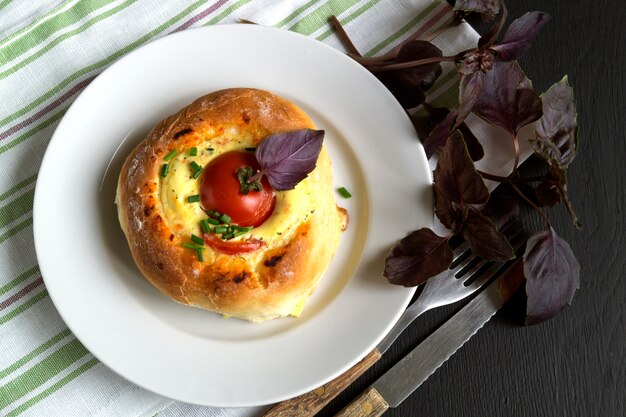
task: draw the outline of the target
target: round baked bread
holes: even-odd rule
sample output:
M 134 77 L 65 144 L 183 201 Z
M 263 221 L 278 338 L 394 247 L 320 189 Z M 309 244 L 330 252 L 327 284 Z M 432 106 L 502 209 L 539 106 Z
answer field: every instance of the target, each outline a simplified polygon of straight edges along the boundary
M 315 169 L 292 190 L 276 192 L 275 205 L 271 216 L 261 224 L 231 240 L 235 242 L 262 241 L 258 249 L 242 253 L 230 254 L 208 245 L 204 246 L 201 257 L 189 245 L 191 235 L 202 236 L 201 221 L 208 217 L 201 203 L 188 201 L 189 197 L 200 194 L 200 178 L 194 178 L 192 161 L 204 168 L 219 155 L 232 151 L 249 151 L 270 134 L 316 127 L 306 113 L 285 99 L 262 90 L 237 88 L 222 90 L 203 96 L 157 125 L 127 158 L 119 176 L 116 201 L 120 223 L 137 266 L 148 281 L 169 297 L 181 303 L 252 321 L 259 322 L 287 315 L 299 316 L 304 302 L 315 288 L 337 248 L 340 233 L 347 225 L 347 213 L 336 206 L 332 181 L 331 161 L 325 148 L 320 152 Z M 165 176 L 161 173 L 166 162 L 169 168 Z

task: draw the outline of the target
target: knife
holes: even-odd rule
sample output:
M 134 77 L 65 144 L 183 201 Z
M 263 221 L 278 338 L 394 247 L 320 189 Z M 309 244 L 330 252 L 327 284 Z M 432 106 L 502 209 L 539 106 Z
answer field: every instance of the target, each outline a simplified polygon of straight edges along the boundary
M 501 275 L 450 319 L 429 336 L 353 401 L 338 413 L 335 417 L 378 417 L 390 408 L 395 408 L 413 392 L 468 340 L 493 316 L 519 287 L 523 279 L 523 264 L 519 258 Z

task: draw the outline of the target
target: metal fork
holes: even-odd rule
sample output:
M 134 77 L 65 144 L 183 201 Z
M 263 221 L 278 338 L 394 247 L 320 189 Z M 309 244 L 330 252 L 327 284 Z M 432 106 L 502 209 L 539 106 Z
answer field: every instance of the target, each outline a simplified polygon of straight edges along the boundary
M 419 315 L 431 309 L 456 302 L 474 293 L 495 277 L 505 264 L 504 262 L 496 263 L 490 262 L 472 254 L 468 244 L 464 243 L 453 249 L 453 261 L 450 269 L 428 280 L 419 296 L 406 310 L 392 329 L 371 353 L 347 371 L 332 381 L 314 390 L 295 398 L 281 402 L 266 413 L 263 417 L 309 417 L 313 416 L 354 381 L 364 372 L 377 362 L 409 324 L 413 322 Z M 527 235 L 522 225 L 516 220 L 505 225 L 502 230 L 516 252 L 524 245 L 527 239 Z
M 377 347 L 381 354 L 385 352 L 410 323 L 423 313 L 434 308 L 454 303 L 472 294 L 484 286 L 502 267 L 505 263 L 493 263 L 472 254 L 468 243 L 466 241 L 453 250 L 453 261 L 450 269 L 428 280 L 419 296 L 405 311 L 396 324 L 380 343 Z M 511 244 L 515 252 L 525 244 L 527 236 L 522 225 L 517 220 L 503 226 L 503 232 Z

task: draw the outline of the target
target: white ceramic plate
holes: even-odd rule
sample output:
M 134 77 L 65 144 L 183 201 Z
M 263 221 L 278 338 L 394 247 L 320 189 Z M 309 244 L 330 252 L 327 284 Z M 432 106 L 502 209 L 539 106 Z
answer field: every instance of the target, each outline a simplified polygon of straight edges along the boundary
M 177 33 L 140 48 L 111 66 L 91 83 L 69 109 L 50 142 L 39 174 L 34 205 L 34 234 L 40 267 L 53 303 L 77 338 L 103 363 L 136 384 L 173 399 L 210 406 L 244 406 L 268 404 L 301 394 L 334 378 L 367 354 L 394 324 L 412 296 L 413 290 L 390 285 L 382 275 L 384 257 L 394 243 L 409 231 L 432 223 L 430 176 L 424 152 L 405 113 L 390 94 L 372 75 L 341 53 L 317 41 L 290 32 L 252 25 L 223 25 Z M 168 299 L 141 277 L 133 262 L 117 220 L 114 196 L 118 173 L 127 154 L 157 122 L 204 94 L 227 87 L 253 87 L 270 90 L 300 105 L 326 133 L 325 142 L 332 157 L 336 186 L 344 186 L 353 193 L 352 199 L 337 199 L 350 212 L 349 230 L 342 235 L 339 250 L 300 318 L 284 318 L 257 325 L 180 305 Z

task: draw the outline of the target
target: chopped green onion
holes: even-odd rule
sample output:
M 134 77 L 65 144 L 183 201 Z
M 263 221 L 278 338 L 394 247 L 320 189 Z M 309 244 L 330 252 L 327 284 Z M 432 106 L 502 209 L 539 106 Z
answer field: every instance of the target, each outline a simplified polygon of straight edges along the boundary
M 200 201 L 200 195 L 190 195 L 192 196 L 188 196 L 187 201 L 190 203 L 196 203 Z
M 169 169 L 169 164 L 165 163 L 166 164 L 163 164 L 161 171 L 161 177 L 163 177 L 163 178 L 167 176 Z
M 201 246 L 204 246 L 204 240 L 200 237 L 193 234 L 191 234 L 191 240 L 195 243 L 196 243 Z
M 253 226 L 247 226 L 231 225 L 231 228 L 239 232 L 240 231 L 246 232 L 252 230 L 253 228 Z
M 210 233 L 209 219 L 202 219 L 200 223 L 201 228 L 204 233 Z
M 190 164 L 191 167 L 194 172 L 199 171 L 197 170 L 202 170 L 202 167 L 194 161 L 191 161 Z
M 183 247 L 194 250 L 199 250 L 203 249 L 202 246 L 196 245 L 198 244 L 185 242 L 182 245 Z
M 228 227 L 226 226 L 217 226 L 213 229 L 214 233 L 219 234 L 225 233 L 228 231 Z
M 204 262 L 203 251 L 202 249 L 197 249 L 197 255 L 198 259 L 200 262 Z
M 235 237 L 235 234 L 231 232 L 231 233 L 224 234 L 222 235 L 222 239 L 227 240 L 229 240 Z
M 242 231 L 238 231 L 234 233 L 234 237 L 238 237 L 243 235 L 247 233 L 249 231 L 245 230 L 240 230 Z
M 227 224 L 231 222 L 233 220 L 226 214 L 221 214 L 218 218 L 219 221 L 223 224 Z
M 201 174 L 203 170 L 202 169 L 202 168 L 198 170 L 193 173 L 192 177 L 195 179 L 197 179 Z
M 189 151 L 189 155 L 192 156 L 197 156 L 198 152 L 197 148 L 196 147 L 192 147 Z
M 211 209 L 212 210 L 208 210 L 207 213 L 208 215 L 217 218 L 219 218 L 221 214 L 215 210 Z
M 352 196 L 348 190 L 345 187 L 341 187 L 337 189 L 337 190 L 340 195 L 345 198 L 349 198 Z
M 177 155 L 178 151 L 177 149 L 174 149 L 164 157 L 164 160 L 168 161 L 172 159 L 173 157 Z
M 211 218 L 209 218 L 205 219 L 206 222 L 213 225 L 219 225 L 219 221 L 215 219 Z

